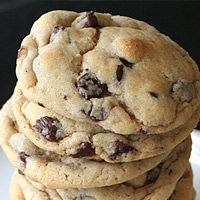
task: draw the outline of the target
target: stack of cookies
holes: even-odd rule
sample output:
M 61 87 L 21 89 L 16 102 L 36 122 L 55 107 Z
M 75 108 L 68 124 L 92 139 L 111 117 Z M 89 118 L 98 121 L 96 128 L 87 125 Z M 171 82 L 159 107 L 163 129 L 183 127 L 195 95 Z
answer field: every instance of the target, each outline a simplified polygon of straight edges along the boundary
M 195 194 L 192 183 L 192 172 L 188 161 L 191 150 L 191 141 L 190 134 L 200 118 L 200 74 L 197 66 L 188 53 L 168 37 L 160 33 L 153 27 L 144 22 L 126 17 L 90 12 L 79 13 L 68 11 L 52 11 L 42 16 L 34 23 L 30 33 L 23 41 L 18 52 L 16 72 L 18 80 L 15 90 L 12 96 L 3 107 L 0 113 L 0 143 L 8 158 L 17 169 L 13 176 L 11 186 L 11 200 L 179 200 L 194 200 Z

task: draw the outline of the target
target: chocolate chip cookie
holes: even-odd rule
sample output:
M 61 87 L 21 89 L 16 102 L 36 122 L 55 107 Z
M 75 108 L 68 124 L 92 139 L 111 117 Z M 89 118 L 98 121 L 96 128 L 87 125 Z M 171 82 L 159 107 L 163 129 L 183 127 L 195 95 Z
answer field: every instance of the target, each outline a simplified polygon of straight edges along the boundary
M 87 160 L 79 158 L 74 158 L 64 155 L 59 155 L 55 153 L 41 149 L 34 145 L 25 135 L 20 132 L 20 129 L 12 113 L 10 101 L 8 101 L 0 112 L 0 143 L 8 158 L 12 164 L 28 177 L 35 181 L 40 182 L 48 188 L 90 188 L 108 186 L 121 183 L 135 178 L 156 166 L 166 158 L 170 152 L 165 153 L 155 157 L 126 163 L 116 163 L 112 164 L 101 161 Z M 188 149 L 191 145 L 187 145 Z
M 186 51 L 168 37 L 160 33 L 153 27 L 141 21 L 121 16 L 113 16 L 109 14 L 90 12 L 78 13 L 66 11 L 52 11 L 40 17 L 34 24 L 29 35 L 23 41 L 19 50 L 17 62 L 17 75 L 20 88 L 28 100 L 40 104 L 49 109 L 63 116 L 82 122 L 86 122 L 98 125 L 109 131 L 126 135 L 147 133 L 152 134 L 165 133 L 174 129 L 180 126 L 190 119 L 194 112 L 198 109 L 200 100 L 200 74 L 197 66 Z
M 57 153 L 61 155 L 67 155 L 71 157 L 78 158 L 103 160 L 110 163 L 119 162 L 130 162 L 130 161 L 143 159 L 161 154 L 172 149 L 173 148 L 187 137 L 195 126 L 200 116 L 200 112 L 194 113 L 190 119 L 182 126 L 163 135 L 153 134 L 150 135 L 146 134 L 134 135 L 136 134 L 128 135 L 120 135 L 104 130 L 101 126 L 84 122 L 78 122 L 62 116 L 53 112 L 41 105 L 29 101 L 25 98 L 17 86 L 12 99 L 14 115 L 21 131 L 37 146 L 43 149 Z
M 123 200 L 121 199 L 131 200 L 135 199 L 140 200 L 153 200 L 158 199 L 167 200 L 171 195 L 171 199 L 176 199 L 181 191 L 181 186 L 187 186 L 187 197 L 192 196 L 192 177 L 187 173 L 191 174 L 191 172 L 187 170 L 183 176 L 183 174 L 186 169 L 187 165 L 187 160 L 183 152 L 180 155 L 180 151 L 178 154 L 172 154 L 164 161 L 157 166 L 140 176 L 127 182 L 112 186 L 99 188 L 81 189 L 50 189 L 37 182 L 35 182 L 21 174 L 15 172 L 14 178 L 14 182 L 17 178 L 17 183 L 23 194 L 26 200 L 37 199 L 44 200 L 48 199 L 55 200 L 80 199 L 103 200 L 101 199 L 110 200 Z M 186 200 L 192 199 L 191 197 Z M 183 197 L 185 195 L 180 195 Z

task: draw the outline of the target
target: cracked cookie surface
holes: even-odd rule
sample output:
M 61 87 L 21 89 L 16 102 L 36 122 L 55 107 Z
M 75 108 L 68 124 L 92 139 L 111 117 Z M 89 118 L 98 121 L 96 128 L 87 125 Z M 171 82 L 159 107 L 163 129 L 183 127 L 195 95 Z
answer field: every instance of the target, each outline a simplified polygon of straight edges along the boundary
M 40 103 L 51 110 L 64 116 L 78 121 L 87 122 L 93 124 L 97 124 L 107 130 L 125 135 L 146 133 L 149 134 L 164 133 L 178 127 L 188 121 L 199 106 L 200 96 L 199 70 L 196 64 L 190 57 L 187 52 L 167 37 L 160 33 L 153 27 L 143 22 L 126 17 L 92 12 L 78 13 L 66 11 L 52 11 L 39 18 L 34 24 L 29 35 L 23 40 L 17 61 L 17 74 L 19 85 L 27 99 L 36 103 Z
M 61 155 L 66 155 L 77 158 L 103 160 L 110 163 L 119 162 L 130 162 L 130 161 L 143 159 L 161 154 L 172 149 L 173 148 L 187 137 L 195 126 L 200 116 L 199 112 L 193 114 L 189 121 L 188 121 L 182 126 L 163 135 L 153 134 L 149 135 L 145 134 L 135 135 L 121 135 L 110 132 L 103 129 L 99 125 L 82 122 L 78 122 L 62 116 L 51 111 L 43 106 L 30 102 L 25 98 L 20 90 L 16 87 L 14 94 L 12 98 L 13 110 L 17 123 L 24 134 L 37 146 L 43 149 L 57 153 Z

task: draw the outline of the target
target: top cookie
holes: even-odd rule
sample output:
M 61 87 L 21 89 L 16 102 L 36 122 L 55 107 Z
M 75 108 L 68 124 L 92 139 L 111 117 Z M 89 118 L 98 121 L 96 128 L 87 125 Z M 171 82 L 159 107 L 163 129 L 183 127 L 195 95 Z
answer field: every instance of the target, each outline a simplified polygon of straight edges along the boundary
M 39 18 L 34 24 L 29 35 L 24 40 L 18 53 L 17 66 L 17 75 L 20 88 L 28 100 L 39 103 L 55 112 L 78 121 L 83 121 L 91 123 L 96 123 L 105 129 L 113 132 L 122 134 L 153 133 L 163 133 L 173 129 L 185 123 L 199 106 L 200 98 L 200 74 L 197 66 L 193 60 L 189 57 L 188 53 L 175 43 L 151 26 L 143 22 L 126 17 L 90 12 L 78 13 L 66 11 L 52 11 Z

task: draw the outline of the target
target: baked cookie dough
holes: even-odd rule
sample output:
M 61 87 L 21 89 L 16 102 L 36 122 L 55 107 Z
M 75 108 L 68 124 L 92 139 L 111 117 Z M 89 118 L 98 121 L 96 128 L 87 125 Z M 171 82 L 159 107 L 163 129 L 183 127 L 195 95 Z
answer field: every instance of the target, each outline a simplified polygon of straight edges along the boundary
M 87 160 L 79 158 L 72 158 L 68 156 L 61 155 L 41 149 L 33 144 L 25 135 L 21 133 L 16 122 L 11 109 L 11 103 L 9 100 L 0 112 L 0 143 L 8 158 L 15 167 L 19 169 L 28 177 L 35 181 L 40 182 L 48 188 L 90 188 L 106 186 L 122 183 L 135 178 L 153 168 L 165 159 L 170 152 L 165 153 L 155 157 L 126 163 L 110 163 L 99 161 Z M 180 145 L 188 153 L 184 153 L 185 157 L 189 158 L 190 148 L 189 139 Z M 173 152 L 176 154 L 182 151 L 181 147 L 180 151 L 175 149 Z
M 23 41 L 19 50 L 16 69 L 19 85 L 26 98 L 32 102 L 38 103 L 63 116 L 79 121 L 91 123 L 95 123 L 107 130 L 125 135 L 134 134 L 153 134 L 164 133 L 176 128 L 188 121 L 199 106 L 200 102 L 200 74 L 197 65 L 190 57 L 186 51 L 168 37 L 160 33 L 153 27 L 141 21 L 121 16 L 113 16 L 109 14 L 89 12 L 79 13 L 67 11 L 53 11 L 43 15 L 34 23 L 30 33 Z
M 148 158 L 167 152 L 183 141 L 192 131 L 200 117 L 200 111 L 194 113 L 190 119 L 182 126 L 167 133 L 161 134 L 120 135 L 103 129 L 97 125 L 84 122 L 79 122 L 60 115 L 40 105 L 31 102 L 26 99 L 18 87 L 16 87 L 12 100 L 13 111 L 18 125 L 20 129 L 34 144 L 42 149 L 55 152 L 61 155 L 67 155 L 76 158 L 103 160 L 110 163 L 127 162 Z

